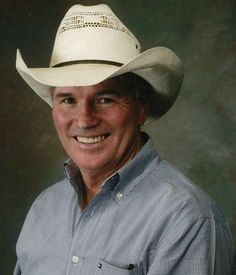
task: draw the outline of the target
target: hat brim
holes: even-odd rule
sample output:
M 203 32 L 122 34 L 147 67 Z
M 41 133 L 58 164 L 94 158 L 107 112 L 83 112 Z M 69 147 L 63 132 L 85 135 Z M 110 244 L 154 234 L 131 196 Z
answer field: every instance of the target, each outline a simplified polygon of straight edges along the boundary
M 181 61 L 174 52 L 167 48 L 163 47 L 155 47 L 144 52 L 136 56 L 136 57 L 120 67 L 108 64 L 95 64 L 91 63 L 85 64 L 76 64 L 59 67 L 47 68 L 28 68 L 22 58 L 20 51 L 17 49 L 16 68 L 19 73 L 26 82 L 38 95 L 52 107 L 51 93 L 50 92 L 51 87 L 68 86 L 88 86 L 97 84 L 107 79 L 129 72 L 135 73 L 144 79 L 153 87 L 157 94 L 165 98 L 165 101 L 168 103 L 166 109 L 162 112 L 165 113 L 172 106 L 177 96 L 181 86 L 183 78 L 183 69 Z

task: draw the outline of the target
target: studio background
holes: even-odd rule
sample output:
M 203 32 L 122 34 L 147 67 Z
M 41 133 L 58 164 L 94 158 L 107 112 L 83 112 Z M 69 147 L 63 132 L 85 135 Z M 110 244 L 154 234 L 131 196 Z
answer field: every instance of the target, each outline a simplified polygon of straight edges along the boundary
M 15 262 L 15 244 L 27 212 L 34 199 L 45 188 L 63 177 L 61 166 L 66 156 L 58 140 L 51 119 L 51 110 L 25 83 L 15 70 L 15 58 L 16 48 L 20 48 L 27 65 L 31 67 L 48 67 L 51 52 L 56 31 L 62 18 L 71 5 L 78 3 L 88 5 L 106 2 L 118 16 L 137 37 L 141 43 L 143 50 L 156 46 L 165 46 L 173 49 L 185 64 L 185 77 L 183 87 L 175 105 L 163 118 L 144 127 L 152 136 L 155 145 L 162 158 L 169 160 L 212 197 L 224 211 L 230 223 L 234 236 L 236 240 L 236 94 L 236 0 L 146 0 L 74 1 L 50 0 L 44 1 L 10 0 L 0 2 L 0 71 L 1 75 L 0 88 L 0 154 L 1 158 L 0 173 L 1 180 L 0 205 L 0 274 L 12 274 Z

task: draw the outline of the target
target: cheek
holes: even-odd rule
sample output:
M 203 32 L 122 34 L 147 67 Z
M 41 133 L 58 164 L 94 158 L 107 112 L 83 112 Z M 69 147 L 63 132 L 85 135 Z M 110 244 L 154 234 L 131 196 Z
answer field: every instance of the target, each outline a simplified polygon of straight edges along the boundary
M 122 110 L 122 112 L 114 112 L 111 114 L 107 115 L 104 119 L 113 129 L 115 131 L 123 135 L 126 134 L 130 134 L 130 132 L 133 132 L 137 130 L 134 130 L 139 128 L 139 126 L 138 117 L 132 112 L 126 110 Z
M 106 121 L 109 125 L 115 129 L 117 129 L 125 127 L 129 125 L 131 120 L 131 115 L 128 111 L 127 113 L 125 110 L 122 112 L 113 112 L 103 116 L 103 121 Z
M 67 128 L 69 123 L 69 119 L 67 115 L 63 112 L 56 110 L 58 109 L 53 109 L 52 112 L 52 116 L 54 123 L 54 124 L 56 128 L 59 133 L 66 129 Z

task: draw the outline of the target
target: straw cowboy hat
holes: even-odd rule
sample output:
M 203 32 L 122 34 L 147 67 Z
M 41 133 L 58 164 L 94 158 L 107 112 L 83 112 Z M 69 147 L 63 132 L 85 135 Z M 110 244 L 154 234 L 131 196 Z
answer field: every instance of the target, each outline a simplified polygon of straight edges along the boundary
M 136 38 L 118 18 L 108 6 L 104 4 L 91 6 L 75 5 L 70 8 L 63 19 L 57 32 L 53 49 L 49 68 L 28 68 L 22 58 L 19 50 L 17 50 L 16 67 L 19 73 L 31 88 L 44 100 L 52 107 L 50 88 L 60 86 L 87 86 L 96 84 L 110 78 L 129 72 L 136 74 L 146 80 L 154 89 L 157 96 L 164 98 L 165 105 L 157 116 L 163 115 L 173 104 L 177 96 L 182 83 L 183 75 L 183 70 L 181 62 L 174 52 L 167 48 L 163 47 L 155 47 L 141 53 L 140 43 Z

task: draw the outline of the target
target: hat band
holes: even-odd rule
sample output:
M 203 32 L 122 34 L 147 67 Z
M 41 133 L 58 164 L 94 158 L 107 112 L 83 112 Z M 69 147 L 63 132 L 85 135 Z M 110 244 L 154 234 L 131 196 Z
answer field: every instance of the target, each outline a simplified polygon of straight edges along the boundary
M 120 67 L 124 64 L 117 62 L 110 61 L 104 60 L 80 60 L 76 61 L 71 61 L 59 63 L 51 67 L 53 68 L 57 67 L 61 67 L 70 65 L 79 64 L 103 64 L 116 66 Z

